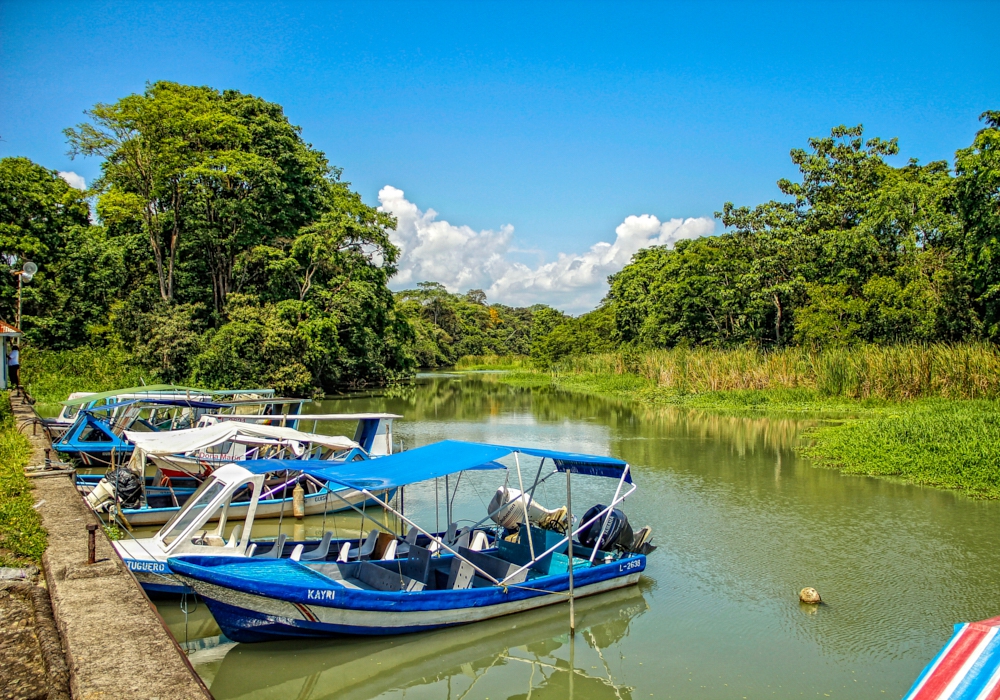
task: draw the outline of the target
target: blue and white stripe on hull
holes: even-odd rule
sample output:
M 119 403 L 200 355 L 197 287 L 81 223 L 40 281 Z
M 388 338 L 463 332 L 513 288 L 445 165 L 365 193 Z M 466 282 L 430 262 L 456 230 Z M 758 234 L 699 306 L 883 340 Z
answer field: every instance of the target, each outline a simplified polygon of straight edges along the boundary
M 335 585 L 317 588 L 276 583 L 248 582 L 236 588 L 231 580 L 212 583 L 205 580 L 206 569 L 180 560 L 170 560 L 175 574 L 203 598 L 226 637 L 239 642 L 253 642 L 285 637 L 309 637 L 339 635 L 389 635 L 421 631 L 476 622 L 565 602 L 569 576 L 562 574 L 534 578 L 522 584 L 455 590 L 436 590 L 416 592 L 390 592 L 350 589 Z M 636 584 L 645 566 L 645 557 L 640 555 L 575 571 L 574 597 L 580 598 Z M 277 561 L 268 565 L 307 568 L 295 562 Z M 196 573 L 197 579 L 185 573 Z

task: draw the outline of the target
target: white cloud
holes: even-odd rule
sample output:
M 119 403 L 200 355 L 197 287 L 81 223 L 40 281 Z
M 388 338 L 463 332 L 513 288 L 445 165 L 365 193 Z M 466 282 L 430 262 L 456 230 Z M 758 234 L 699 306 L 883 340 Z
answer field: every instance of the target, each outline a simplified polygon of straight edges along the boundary
M 438 281 L 454 293 L 473 288 L 485 289 L 489 300 L 518 306 L 546 303 L 572 313 L 581 313 L 594 308 L 607 291 L 607 277 L 625 266 L 637 250 L 654 245 L 673 245 L 676 241 L 710 235 L 714 232 L 715 219 L 704 217 L 661 221 L 653 215 L 629 216 L 617 227 L 614 243 L 599 242 L 583 253 L 560 253 L 555 261 L 532 268 L 507 256 L 513 252 L 513 226 L 506 225 L 497 230 L 475 231 L 467 226 L 456 226 L 438 219 L 433 208 L 422 212 L 398 188 L 386 186 L 379 193 L 380 208 L 394 215 L 399 223 L 392 239 L 401 249 L 399 271 L 391 282 L 395 289 L 409 288 L 421 281 Z
M 85 190 L 86 186 L 84 177 L 72 171 L 62 171 L 57 174 L 72 187 L 79 190 Z

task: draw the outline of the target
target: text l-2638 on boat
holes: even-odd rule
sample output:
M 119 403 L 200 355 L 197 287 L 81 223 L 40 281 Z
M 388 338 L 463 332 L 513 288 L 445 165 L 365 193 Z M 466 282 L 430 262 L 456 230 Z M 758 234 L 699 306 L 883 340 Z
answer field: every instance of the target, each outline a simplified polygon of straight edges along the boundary
M 326 480 L 355 489 L 425 536 L 431 534 L 375 494 L 386 490 L 470 470 L 509 469 L 498 461 L 513 456 L 519 489 L 501 486 L 488 507 L 488 513 L 473 529 L 492 519 L 499 530 L 493 547 L 478 551 L 431 537 L 437 553 L 418 545 L 409 547 L 406 558 L 387 561 L 318 562 L 210 556 L 171 557 L 168 561 L 171 572 L 203 598 L 226 636 L 235 641 L 250 642 L 287 637 L 317 637 L 346 634 L 390 635 L 464 624 L 528 610 L 637 583 L 651 549 L 649 527 L 634 533 L 619 505 L 636 490 L 628 463 L 614 458 L 548 450 L 450 441 L 446 441 L 379 459 L 376 470 L 361 470 L 352 462 L 323 468 Z M 612 478 L 616 486 L 609 505 L 594 505 L 578 520 L 572 517 L 570 473 Z M 554 512 L 543 509 L 533 499 L 536 488 L 560 472 L 567 475 L 567 507 Z M 525 491 L 520 457 L 535 457 L 540 460 L 529 491 Z

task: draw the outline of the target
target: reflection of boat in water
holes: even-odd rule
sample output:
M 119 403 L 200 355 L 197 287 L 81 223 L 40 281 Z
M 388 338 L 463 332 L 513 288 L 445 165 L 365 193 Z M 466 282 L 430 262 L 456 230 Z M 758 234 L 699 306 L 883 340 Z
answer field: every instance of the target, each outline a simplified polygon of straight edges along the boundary
M 503 674 L 510 697 L 568 697 L 570 660 L 567 605 L 557 605 L 473 625 L 391 638 L 346 638 L 321 641 L 297 640 L 233 645 L 222 661 L 210 686 L 216 700 L 264 700 L 292 698 L 299 700 L 367 700 L 388 691 L 430 685 L 463 676 L 475 683 L 487 675 Z M 631 689 L 616 684 L 608 669 L 601 665 L 602 651 L 628 635 L 631 621 L 648 609 L 640 586 L 632 586 L 577 601 L 576 655 L 592 654 L 597 661 L 575 664 L 573 680 L 576 691 L 586 698 L 631 698 Z M 533 683 L 521 684 L 521 676 L 528 664 Z M 461 695 L 455 682 L 455 698 Z

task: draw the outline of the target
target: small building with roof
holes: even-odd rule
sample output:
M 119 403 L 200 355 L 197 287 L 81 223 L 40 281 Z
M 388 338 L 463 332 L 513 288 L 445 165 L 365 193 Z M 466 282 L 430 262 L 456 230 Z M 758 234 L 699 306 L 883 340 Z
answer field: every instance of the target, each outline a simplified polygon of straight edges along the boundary
M 0 389 L 7 389 L 9 386 L 7 359 L 9 353 L 12 348 L 14 339 L 21 336 L 20 330 L 0 319 L 0 351 L 2 351 L 0 366 Z

